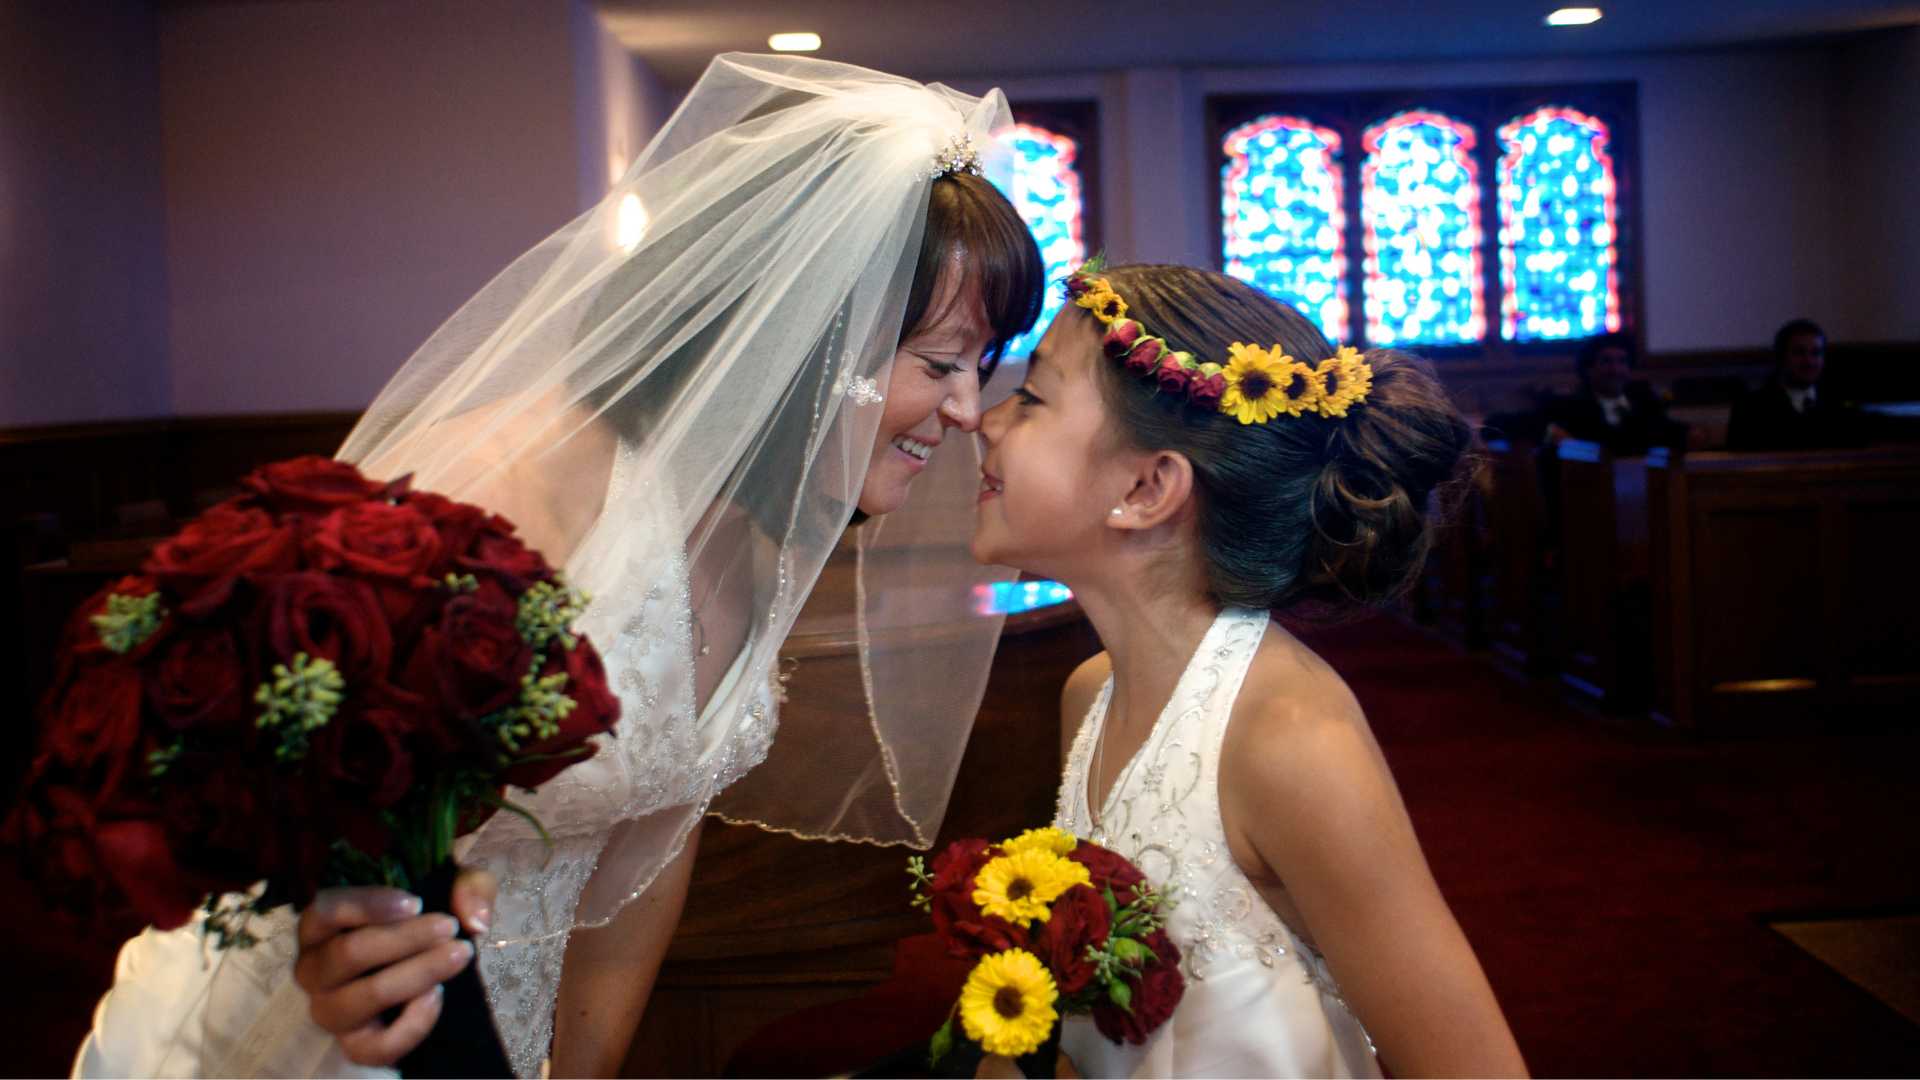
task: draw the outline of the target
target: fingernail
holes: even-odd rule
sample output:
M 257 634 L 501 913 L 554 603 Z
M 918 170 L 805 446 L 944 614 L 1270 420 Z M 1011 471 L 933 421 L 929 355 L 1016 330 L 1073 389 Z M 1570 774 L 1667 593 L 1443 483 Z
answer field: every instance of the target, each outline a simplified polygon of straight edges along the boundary
M 483 906 L 472 912 L 467 920 L 467 930 L 473 934 L 484 934 L 490 929 L 491 912 L 490 908 Z
M 463 965 L 473 957 L 474 951 L 472 944 L 464 939 L 453 943 L 448 952 L 448 957 L 450 961 Z
M 402 914 L 409 917 L 419 914 L 423 909 L 423 901 L 418 895 L 406 894 L 399 901 L 399 908 Z
M 433 929 L 436 935 L 444 939 L 451 939 L 456 936 L 460 925 L 452 915 L 438 915 L 433 918 Z

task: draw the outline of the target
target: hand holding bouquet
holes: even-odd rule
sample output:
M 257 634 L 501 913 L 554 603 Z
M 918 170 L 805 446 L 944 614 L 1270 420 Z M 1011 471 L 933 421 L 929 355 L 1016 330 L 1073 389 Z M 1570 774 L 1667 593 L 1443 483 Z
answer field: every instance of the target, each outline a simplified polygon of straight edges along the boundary
M 39 710 L 39 743 L 24 799 L 7 827 L 28 858 L 28 875 L 65 907 L 128 906 L 159 929 L 179 927 L 202 907 L 208 932 L 222 948 L 253 944 L 249 916 L 286 902 L 302 907 L 325 885 L 386 885 L 419 890 L 433 877 L 451 883 L 453 841 L 500 809 L 524 813 L 505 797 L 508 785 L 530 789 L 595 752 L 590 737 L 611 729 L 619 714 L 596 651 L 570 628 L 586 603 L 502 518 L 435 494 L 368 480 L 350 465 L 315 457 L 267 465 L 242 481 L 247 493 L 209 510 L 152 550 L 138 575 L 112 583 L 81 607 L 64 630 L 53 683 Z
M 1178 950 L 1165 933 L 1164 922 L 1171 905 L 1132 863 L 1112 852 L 1053 828 L 1043 827 L 993 846 L 978 838 L 954 842 L 928 866 L 918 857 L 909 861 L 917 906 L 927 909 L 950 954 L 976 962 L 955 1007 L 962 1033 L 988 1053 L 1020 1058 L 1028 1075 L 1051 1075 L 1061 1016 L 1090 1012 L 1099 1031 L 1114 1042 L 1140 1043 L 1171 1015 L 1184 990 Z M 929 1060 L 936 1064 L 955 1046 L 954 1020 L 950 1017 L 930 1043 Z

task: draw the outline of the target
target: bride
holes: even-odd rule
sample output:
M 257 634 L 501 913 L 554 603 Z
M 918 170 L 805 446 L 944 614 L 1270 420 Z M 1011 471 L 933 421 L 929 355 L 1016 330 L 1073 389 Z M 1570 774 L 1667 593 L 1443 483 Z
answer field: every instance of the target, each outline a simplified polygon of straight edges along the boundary
M 977 486 L 979 390 L 1006 344 L 1038 315 L 1043 271 L 1033 241 L 1012 206 L 980 176 L 979 154 L 1010 116 L 998 91 L 980 99 L 829 61 L 732 55 L 720 56 L 606 199 L 516 261 L 440 328 L 381 393 L 339 454 L 375 477 L 397 476 L 502 513 L 593 599 L 580 624 L 602 653 L 624 715 L 595 757 L 565 772 L 529 799 L 552 844 L 511 815 L 496 815 L 458 855 L 469 869 L 452 906 L 472 931 L 496 1023 L 517 1073 L 617 1073 L 686 894 L 699 822 L 708 811 L 805 836 L 928 844 L 938 827 L 998 635 L 998 621 L 965 615 L 965 596 L 1010 571 L 942 563 L 929 578 L 930 552 L 963 550 Z M 393 889 L 324 892 L 298 920 L 284 908 L 260 917 L 255 948 L 211 953 L 194 925 L 129 941 L 74 1067 L 76 1075 L 380 1075 L 439 1018 L 439 984 L 474 960 L 450 918 Z M 796 746 L 775 738 L 779 647 L 850 520 L 860 579 L 856 612 L 868 709 L 828 740 Z M 925 689 L 896 630 L 949 615 L 966 623 L 962 639 L 942 646 L 943 686 Z

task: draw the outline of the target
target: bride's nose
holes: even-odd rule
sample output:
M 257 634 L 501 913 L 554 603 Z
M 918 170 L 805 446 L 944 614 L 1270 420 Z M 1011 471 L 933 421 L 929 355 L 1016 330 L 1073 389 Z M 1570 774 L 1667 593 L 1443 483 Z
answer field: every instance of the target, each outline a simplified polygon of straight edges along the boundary
M 943 401 L 939 411 L 943 426 L 962 430 L 971 433 L 980 427 L 979 390 L 975 381 L 970 379 L 957 380 L 962 384 Z

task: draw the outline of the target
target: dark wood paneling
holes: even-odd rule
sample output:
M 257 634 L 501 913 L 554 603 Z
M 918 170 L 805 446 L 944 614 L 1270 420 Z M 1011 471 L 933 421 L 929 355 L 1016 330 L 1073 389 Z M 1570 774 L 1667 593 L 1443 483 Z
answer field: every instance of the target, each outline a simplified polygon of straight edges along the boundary
M 1546 609 L 1549 541 L 1547 509 L 1540 480 L 1540 451 L 1532 444 L 1498 441 L 1487 444 L 1492 489 L 1488 497 L 1489 553 L 1493 577 L 1488 634 L 1494 647 L 1532 672 L 1552 671 L 1555 656 Z
M 1560 578 L 1563 583 L 1560 626 L 1562 677 L 1570 684 L 1620 710 L 1644 704 L 1651 680 L 1647 617 L 1649 604 L 1647 571 L 1648 545 L 1644 457 L 1615 458 L 1597 444 L 1567 439 L 1557 449 L 1560 502 Z

